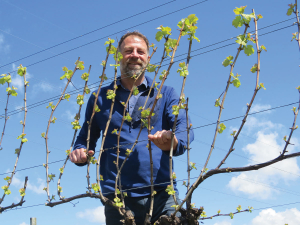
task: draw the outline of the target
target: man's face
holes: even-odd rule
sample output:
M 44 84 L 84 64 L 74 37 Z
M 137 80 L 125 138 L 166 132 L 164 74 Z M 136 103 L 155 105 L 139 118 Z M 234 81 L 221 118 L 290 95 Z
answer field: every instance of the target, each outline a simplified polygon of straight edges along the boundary
M 120 66 L 121 72 L 122 75 L 131 77 L 135 75 L 139 75 L 140 73 L 147 64 L 149 58 L 147 50 L 147 46 L 144 40 L 141 38 L 137 36 L 132 35 L 127 37 L 126 37 L 121 46 L 121 52 L 123 56 L 123 58 L 120 62 Z

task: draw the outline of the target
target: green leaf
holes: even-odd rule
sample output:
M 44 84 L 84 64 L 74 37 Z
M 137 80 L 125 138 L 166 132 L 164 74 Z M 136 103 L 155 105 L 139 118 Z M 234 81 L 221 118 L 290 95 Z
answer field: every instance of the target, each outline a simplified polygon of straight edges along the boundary
M 123 118 L 129 122 L 133 121 L 132 120 L 132 118 L 131 118 L 129 113 L 127 112 L 126 116 Z
M 95 113 L 100 112 L 100 110 L 97 104 L 95 107 L 95 112 L 97 112 Z
M 79 125 L 79 121 L 78 120 L 74 120 L 76 121 L 71 122 L 72 127 L 73 125 L 72 129 L 77 130 L 78 130 L 82 127 Z
M 252 55 L 255 51 L 254 50 L 253 46 L 252 45 L 248 45 L 244 47 L 244 53 L 248 56 Z
M 0 77 L 3 77 L 1 78 L 0 79 L 0 84 L 2 84 L 2 85 L 6 83 L 11 83 L 11 76 L 10 75 L 2 74 Z
M 247 6 L 241 6 L 240 8 L 236 7 L 233 11 L 236 15 L 240 15 L 244 13 L 245 9 Z
M 148 64 L 147 67 L 147 72 L 154 72 L 157 66 L 157 65 L 152 64 Z
M 248 209 L 250 213 L 252 213 L 253 207 L 248 206 Z
M 131 93 L 135 96 L 137 96 L 139 94 L 139 90 L 138 90 L 137 86 L 134 85 L 133 89 L 133 93 Z
M 77 61 L 76 60 L 75 65 L 77 64 L 76 68 L 80 70 L 82 70 L 86 67 L 84 67 L 84 62 L 82 61 Z
M 196 165 L 195 167 L 196 163 L 190 162 L 190 171 L 192 169 L 196 169 L 197 171 Z
M 117 129 L 115 129 L 110 133 L 114 134 L 118 134 L 118 133 Z
M 79 94 L 78 95 L 76 99 L 77 101 L 78 106 L 79 105 L 83 105 L 84 103 L 83 99 L 84 101 L 84 96 Z
M 266 48 L 263 44 L 262 46 L 261 44 L 260 49 L 266 51 L 267 52 Z
M 47 110 L 50 106 L 52 110 L 53 109 L 55 108 L 55 105 L 53 105 L 53 102 L 50 102 L 48 106 L 46 106 Z
M 18 154 L 20 151 L 20 149 L 18 148 L 15 149 L 15 154 Z
M 292 15 L 292 14 L 294 10 L 293 10 L 295 5 L 293 4 L 289 4 L 289 7 L 291 8 L 288 9 L 286 14 L 289 16 Z
M 164 69 L 159 77 L 159 80 L 163 80 L 165 78 L 163 77 L 167 77 L 166 76 L 167 71 L 165 70 Z
M 54 181 L 55 174 L 49 174 L 48 177 L 50 182 L 53 181 Z
M 55 117 L 53 117 L 51 121 L 51 123 L 55 124 L 54 123 L 56 122 L 57 118 Z
M 165 191 L 170 195 L 175 195 L 176 191 L 174 189 L 172 185 L 168 185 Z
M 221 105 L 220 100 L 220 98 L 218 98 L 217 100 L 216 98 L 215 105 L 213 106 L 218 107 Z
M 128 149 L 127 148 L 125 155 L 128 156 L 132 153 L 132 150 Z
M 179 63 L 179 67 L 180 67 L 177 71 L 177 73 L 180 73 L 180 76 L 186 77 L 189 73 L 188 72 L 187 67 L 185 63 L 186 62 L 181 62 L 183 63 Z
M 104 45 L 107 45 L 112 44 L 116 41 L 114 39 L 108 38 L 108 42 L 107 40 Z
M 257 20 L 262 19 L 264 17 L 260 14 L 257 15 Z
M 97 183 L 93 183 L 92 186 L 92 188 L 96 194 L 97 193 L 100 191 L 100 188 L 98 184 Z
M 258 89 L 264 88 L 262 89 L 266 90 L 266 88 L 265 88 L 263 83 L 260 83 L 258 87 Z
M 60 186 L 58 186 L 58 191 L 61 192 L 62 192 L 62 187 Z M 46 189 L 47 191 L 47 188 Z
M 257 63 L 256 65 L 255 63 L 250 70 L 253 74 L 254 73 L 257 71 L 258 67 Z
M 221 123 L 220 125 L 219 123 L 218 133 L 222 134 L 221 133 L 226 129 L 226 126 L 223 124 L 225 123 Z
M 69 155 L 71 151 L 69 150 L 67 150 L 65 151 L 67 156 L 69 156 Z
M 106 98 L 109 99 L 114 99 L 116 95 L 114 92 L 114 90 L 112 90 L 108 89 L 106 95 L 107 95 Z
M 240 204 L 237 208 L 237 210 L 239 213 L 242 209 Z
M 241 35 L 237 36 L 236 44 L 237 43 L 241 45 L 244 46 L 247 44 L 247 37 L 246 39 L 245 35 Z
M 254 19 L 255 17 L 254 13 L 250 13 L 252 14 L 242 14 L 244 21 L 245 24 L 249 24 L 252 18 Z
M 12 178 L 8 176 L 3 179 L 8 182 L 10 182 L 8 181 Z
M 21 197 L 25 196 L 25 190 L 26 189 L 22 188 L 18 190 L 20 191 L 19 192 Z
M 11 192 L 8 188 L 10 187 L 7 185 L 5 185 L 1 187 L 4 191 L 5 195 L 7 195 L 11 194 Z
M 297 40 L 297 38 L 298 32 L 292 33 L 293 37 L 292 35 L 292 40 L 291 41 L 295 40 L 293 39 Z
M 177 115 L 179 114 L 179 109 L 180 109 L 178 105 L 173 105 L 172 108 L 172 114 L 176 116 Z
M 232 59 L 233 61 L 233 56 L 229 55 L 231 56 L 226 57 L 224 61 L 222 63 L 223 66 L 226 67 L 232 63 L 233 63 Z
M 93 157 L 89 157 L 89 162 L 93 164 L 96 164 L 97 163 L 97 159 L 96 161 L 95 157 L 91 156 Z
M 241 16 L 237 15 L 239 16 L 236 16 L 234 20 L 232 21 L 232 25 L 236 28 L 240 27 L 244 24 Z
M 13 85 L 10 89 L 10 87 L 6 88 L 6 92 L 8 92 L 8 94 L 13 96 L 17 96 L 19 94 L 14 90 L 17 90 L 17 87 L 16 89 Z
M 65 94 L 64 98 L 62 98 L 66 100 L 69 101 L 70 95 L 71 94 Z
M 238 88 L 241 84 L 240 80 L 238 79 L 234 79 L 232 82 L 234 86 Z
M 237 131 L 235 130 L 229 135 L 234 136 L 235 136 L 235 135 Z
M 172 178 L 175 179 L 176 179 L 176 173 L 174 171 L 172 174 Z
M 81 79 L 85 80 L 83 81 L 88 81 L 89 77 L 89 74 L 86 72 L 81 75 Z
M 155 38 L 158 42 L 160 42 L 160 40 L 164 37 L 166 37 L 171 34 L 171 28 L 169 27 L 165 27 L 161 26 L 157 28 L 156 29 L 160 30 L 156 33 Z
M 18 75 L 22 76 L 26 75 L 27 68 L 22 66 L 21 64 L 18 68 L 18 72 L 17 70 Z
M 85 93 L 88 94 L 90 93 L 90 90 L 86 85 L 85 89 Z
M 60 168 L 59 169 L 60 173 L 62 174 L 64 172 L 64 168 L 62 167 Z
M 231 211 L 231 213 L 229 215 L 232 220 L 234 216 L 234 215 Z

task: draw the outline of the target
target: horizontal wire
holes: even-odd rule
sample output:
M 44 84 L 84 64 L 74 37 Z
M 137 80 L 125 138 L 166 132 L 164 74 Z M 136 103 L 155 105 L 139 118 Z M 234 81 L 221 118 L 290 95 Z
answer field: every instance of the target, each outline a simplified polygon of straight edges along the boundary
M 32 107 L 36 107 L 41 105 L 47 103 L 48 101 L 52 101 L 55 100 L 61 96 L 62 95 L 57 95 L 59 96 L 55 96 L 48 99 L 46 99 L 28 106 L 27 109 L 31 109 Z M 211 50 L 197 54 L 191 56 L 191 58 L 217 50 L 232 45 L 237 44 L 234 42 Z M 292 26 L 294 26 L 294 24 L 285 27 L 274 30 L 260 35 L 261 36 L 282 30 Z M 14 110 L 7 113 L 9 117 L 10 116 L 20 112 L 18 108 L 17 110 Z M 80 90 L 84 88 L 83 86 L 82 88 L 75 90 L 71 91 L 69 94 L 71 95 L 79 93 Z M 1 114 L 3 115 L 0 115 L 0 119 L 3 119 L 5 114 Z M 92 85 L 99 83 L 101 82 L 99 81 L 98 81 L 91 84 Z M 174 63 L 182 60 L 184 59 L 182 59 L 174 61 Z M 165 64 L 161 66 L 165 66 L 169 64 Z M 109 83 L 110 81 L 107 81 L 105 84 Z M 111 81 L 113 78 L 110 78 Z M 39 104 L 36 106 L 35 105 L 35 104 Z M 121 79 L 123 79 L 122 77 Z M 73 93 L 74 92 L 76 93 Z
M 284 107 L 289 106 L 293 104 L 300 103 L 298 102 L 294 102 L 296 103 L 286 104 L 288 105 L 279 106 L 264 110 L 258 111 L 250 114 L 256 114 L 271 110 L 272 110 Z M 196 127 L 190 129 L 197 129 L 216 124 L 216 121 L 215 123 L 211 123 L 209 124 Z M 221 121 L 220 122 L 228 121 L 231 120 L 243 117 L 245 116 L 238 116 L 233 118 Z M 120 147 L 127 146 L 127 145 L 131 145 L 134 143 L 128 143 L 126 144 L 118 146 Z M 179 131 L 174 132 L 176 133 L 186 132 L 188 130 L 183 130 Z M 103 149 L 105 150 L 114 149 L 118 147 L 116 146 L 114 147 Z M 29 168 L 23 168 L 25 169 L 16 170 L 15 172 L 22 171 L 22 170 L 26 170 Z M 148 139 L 144 139 L 146 140 L 141 140 L 136 143 L 148 141 Z M 0 175 L 3 175 L 11 173 L 12 172 L 1 173 Z M 64 159 L 57 161 L 51 163 L 54 163 L 65 160 L 66 159 Z M 39 167 L 44 165 L 38 165 L 34 167 Z M 94 152 L 96 153 L 100 152 L 99 150 L 97 151 Z M 234 153 L 232 153 L 236 155 L 238 154 Z
M 177 0 L 174 0 L 170 1 L 154 7 L 141 12 L 125 18 L 112 23 L 96 29 L 91 31 L 75 37 L 63 42 L 57 44 L 42 50 L 24 57 L 13 61 L 4 65 L 1 65 L 0 68 L 7 66 L 11 64 L 19 61 L 25 59 L 43 52 L 56 47 L 64 44 L 77 39 L 85 36 L 95 32 L 113 25 L 124 21 L 152 10 L 176 1 Z
M 210 0 L 204 0 L 202 1 L 189 6 L 187 6 L 183 8 L 163 15 L 150 20 L 144 22 L 127 28 L 125 29 L 114 33 L 103 37 L 92 41 L 76 47 L 63 52 L 57 54 L 53 56 L 46 58 L 34 63 L 25 66 L 28 68 L 29 67 L 40 63 L 56 57 L 63 54 L 67 53 L 80 48 L 86 46 L 104 39 L 117 34 L 128 31 L 129 30 L 136 27 L 153 21 L 164 17 L 169 15 L 180 11 L 194 6 L 205 2 Z M 13 73 L 17 71 L 18 70 L 15 70 L 8 73 Z

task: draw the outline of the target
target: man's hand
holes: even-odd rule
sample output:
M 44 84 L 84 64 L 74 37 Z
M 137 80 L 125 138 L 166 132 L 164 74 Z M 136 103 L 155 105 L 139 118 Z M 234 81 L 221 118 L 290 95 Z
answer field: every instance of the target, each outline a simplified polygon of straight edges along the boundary
M 85 163 L 87 162 L 87 158 L 86 149 L 82 148 L 78 149 L 77 149 L 71 152 L 69 156 L 71 161 L 71 162 L 76 163 Z M 88 153 L 89 156 L 93 156 L 94 155 L 94 151 L 93 150 L 89 150 Z
M 148 135 L 149 140 L 150 140 L 159 148 L 164 151 L 170 151 L 171 145 L 171 139 L 172 131 L 161 130 L 163 131 L 158 131 L 153 135 Z M 178 144 L 178 140 L 177 140 L 176 136 L 174 136 L 173 147 L 173 149 L 176 149 Z

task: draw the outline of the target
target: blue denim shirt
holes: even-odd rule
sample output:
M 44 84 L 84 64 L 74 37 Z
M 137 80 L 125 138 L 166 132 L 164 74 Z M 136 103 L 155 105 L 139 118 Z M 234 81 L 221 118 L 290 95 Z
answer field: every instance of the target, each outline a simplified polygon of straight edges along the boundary
M 151 176 L 150 167 L 149 152 L 147 148 L 147 139 L 148 133 L 146 128 L 143 128 L 137 144 L 124 165 L 121 175 L 121 181 L 122 189 L 128 193 L 128 196 L 137 197 L 150 195 Z M 121 102 L 126 102 L 129 93 L 125 95 L 126 91 L 122 88 L 118 88 L 116 92 L 115 102 L 111 120 L 106 137 L 104 145 L 105 150 L 101 156 L 100 165 L 100 173 L 103 177 L 103 181 L 101 181 L 101 189 L 104 195 L 114 192 L 115 179 L 117 171 L 115 163 L 117 156 L 117 135 L 111 133 L 115 129 L 119 130 L 121 124 L 124 107 Z M 121 165 L 126 156 L 126 149 L 130 149 L 135 141 L 141 126 L 141 112 L 139 107 L 144 105 L 150 89 L 148 84 L 152 84 L 152 80 L 146 76 L 146 83 L 138 87 L 140 91 L 140 96 L 130 103 L 134 106 L 131 116 L 132 122 L 125 121 L 121 131 L 119 165 Z M 175 117 L 172 113 L 172 106 L 178 103 L 179 97 L 172 87 L 163 86 L 161 93 L 163 97 L 158 100 L 154 110 L 155 115 L 151 117 L 152 134 L 158 131 L 172 129 Z M 97 101 L 98 106 L 101 111 L 95 114 L 91 127 L 90 144 L 90 149 L 95 150 L 97 141 L 104 130 L 108 119 L 112 100 L 106 98 L 107 91 L 113 89 L 113 82 L 108 86 L 102 87 Z M 153 178 L 156 191 L 166 188 L 169 183 L 169 152 L 160 149 L 152 143 L 153 173 Z M 185 152 L 187 144 L 187 136 L 186 132 L 177 132 L 186 130 L 187 123 L 184 109 L 180 111 L 176 124 L 176 136 L 178 140 L 178 145 L 173 154 L 175 156 L 181 155 Z M 87 121 L 89 121 L 92 113 L 95 97 L 92 93 L 88 102 L 86 110 L 85 119 L 80 132 L 74 145 L 74 149 L 86 148 L 88 127 Z M 153 89 L 146 104 L 146 109 L 152 107 L 158 90 Z M 194 137 L 192 129 L 190 135 L 190 142 Z M 174 183 L 176 190 L 176 179 Z

